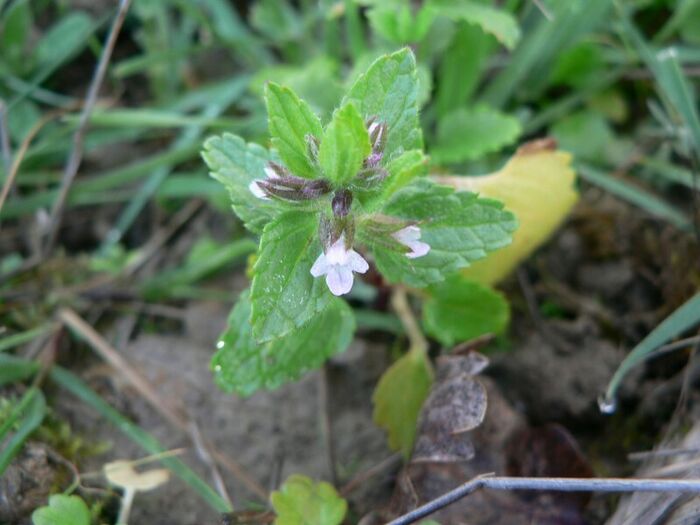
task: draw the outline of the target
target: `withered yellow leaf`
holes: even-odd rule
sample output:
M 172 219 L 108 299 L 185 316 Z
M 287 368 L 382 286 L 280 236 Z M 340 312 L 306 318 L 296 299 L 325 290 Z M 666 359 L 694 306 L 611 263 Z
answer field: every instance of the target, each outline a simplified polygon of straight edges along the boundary
M 522 261 L 547 240 L 562 223 L 578 199 L 578 193 L 575 188 L 576 175 L 571 166 L 571 155 L 556 149 L 556 143 L 549 138 L 524 144 L 499 172 L 480 177 L 448 176 L 435 177 L 439 182 L 463 190 L 476 192 L 483 196 L 501 200 L 507 209 L 515 213 L 519 223 L 510 245 L 497 251 L 485 260 L 478 261 L 461 272 L 468 279 L 491 285 L 503 279 Z

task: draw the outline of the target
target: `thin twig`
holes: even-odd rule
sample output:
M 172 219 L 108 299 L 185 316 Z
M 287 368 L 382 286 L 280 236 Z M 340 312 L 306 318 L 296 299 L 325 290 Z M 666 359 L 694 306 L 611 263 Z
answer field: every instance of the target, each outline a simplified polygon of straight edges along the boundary
M 326 365 L 321 367 L 318 379 L 318 399 L 319 415 L 320 433 L 325 453 L 326 467 L 330 481 L 334 486 L 338 486 L 338 479 L 336 470 L 335 455 L 335 448 L 333 439 L 331 415 L 330 409 L 328 371 Z
M 669 480 L 665 479 L 635 479 L 613 478 L 602 479 L 570 478 L 537 478 L 515 477 L 499 477 L 487 475 L 477 477 L 453 490 L 406 514 L 391 521 L 386 525 L 407 525 L 415 522 L 437 511 L 482 488 L 497 490 L 533 490 L 567 492 L 676 492 L 700 493 L 700 479 Z
M 410 343 L 410 351 L 417 351 L 423 353 L 427 352 L 428 347 L 428 343 L 420 327 L 410 306 L 405 288 L 399 286 L 395 288 L 391 299 L 392 305 L 404 327 Z
M 147 380 L 138 372 L 104 339 L 87 323 L 71 309 L 63 308 L 58 312 L 58 317 L 63 323 L 82 337 L 101 357 L 122 374 L 143 397 L 152 406 L 167 420 L 174 426 L 187 434 L 194 443 L 195 439 L 191 432 L 191 423 L 183 409 L 177 409 L 164 401 L 155 391 Z M 224 453 L 219 451 L 205 437 L 201 436 L 201 446 L 206 448 L 215 460 L 243 483 L 246 487 L 267 502 L 268 493 L 241 465 Z
M 120 0 L 118 11 L 104 45 L 103 50 L 91 81 L 78 125 L 73 137 L 73 145 L 66 164 L 58 196 L 54 204 L 51 215 L 50 228 L 43 251 L 44 256 L 50 253 L 60 226 L 65 205 L 70 189 L 79 169 L 82 160 L 84 139 L 90 117 L 96 103 L 98 94 L 103 82 L 113 50 L 130 5 L 132 0 Z

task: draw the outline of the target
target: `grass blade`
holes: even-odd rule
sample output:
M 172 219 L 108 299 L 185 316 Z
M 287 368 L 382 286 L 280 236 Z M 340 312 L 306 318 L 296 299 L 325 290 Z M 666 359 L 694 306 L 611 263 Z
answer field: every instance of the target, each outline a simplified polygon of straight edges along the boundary
M 684 123 L 688 130 L 691 143 L 695 149 L 697 155 L 700 155 L 700 120 L 691 88 L 683 72 L 679 62 L 679 53 L 673 46 L 656 52 L 650 47 L 630 20 L 626 12 L 621 9 L 621 25 L 623 34 L 631 41 L 644 62 L 651 71 L 658 85 L 659 92 L 669 108 L 673 110 Z
M 613 412 L 615 407 L 617 391 L 623 379 L 630 370 L 644 361 L 661 346 L 670 340 L 700 323 L 700 293 L 698 293 L 677 309 L 651 332 L 648 336 L 637 345 L 623 361 L 613 376 L 605 393 L 604 399 L 601 403 L 601 410 L 605 412 Z
M 681 230 L 691 230 L 691 219 L 680 212 L 660 198 L 640 188 L 587 165 L 578 164 L 577 171 L 582 178 L 618 197 L 639 207 L 653 215 L 666 220 Z
M 45 399 L 41 391 L 33 387 L 26 391 L 19 403 L 14 407 L 10 415 L 0 428 L 0 442 L 4 440 L 9 431 L 16 422 L 20 421 L 19 426 L 14 434 L 9 438 L 4 447 L 0 451 L 0 475 L 2 475 L 12 460 L 17 454 L 25 441 L 29 436 L 42 422 L 46 414 L 46 404 Z
M 51 324 L 41 325 L 41 326 L 0 339 L 0 352 L 2 352 L 33 340 L 34 338 L 39 337 L 52 331 L 54 327 Z
M 39 369 L 39 364 L 19 358 L 12 355 L 4 354 L 0 354 L 0 386 L 11 383 L 25 380 L 35 374 Z

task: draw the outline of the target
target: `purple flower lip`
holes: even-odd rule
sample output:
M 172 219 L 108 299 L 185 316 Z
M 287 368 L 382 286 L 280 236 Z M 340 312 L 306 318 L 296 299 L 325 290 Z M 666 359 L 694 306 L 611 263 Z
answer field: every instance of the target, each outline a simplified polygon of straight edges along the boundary
M 410 225 L 392 234 L 392 237 L 402 244 L 408 247 L 411 250 L 405 255 L 411 259 L 418 258 L 427 255 L 431 249 L 429 244 L 426 243 L 419 240 L 421 236 L 421 232 L 419 227 L 414 225 Z

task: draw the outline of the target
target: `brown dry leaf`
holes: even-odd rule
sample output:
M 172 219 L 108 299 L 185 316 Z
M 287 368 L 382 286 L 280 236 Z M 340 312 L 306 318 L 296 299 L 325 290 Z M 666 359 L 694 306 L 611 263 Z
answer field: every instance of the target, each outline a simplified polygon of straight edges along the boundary
M 437 382 L 423 406 L 418 428 L 418 435 L 412 457 L 413 462 L 450 462 L 467 460 L 474 456 L 474 448 L 466 433 L 480 425 L 486 412 L 487 401 L 486 392 L 482 385 L 474 376 L 486 367 L 488 360 L 480 354 L 472 352 L 466 355 L 442 356 L 437 363 Z

